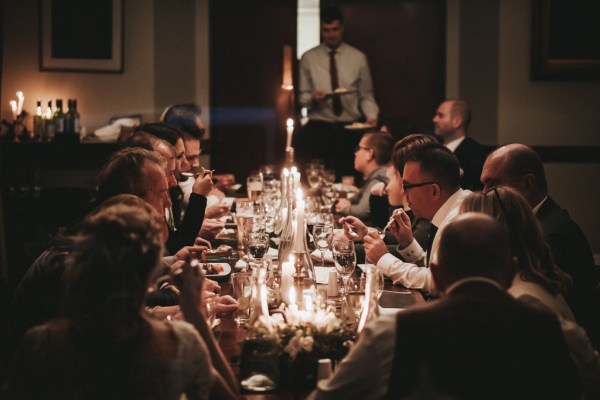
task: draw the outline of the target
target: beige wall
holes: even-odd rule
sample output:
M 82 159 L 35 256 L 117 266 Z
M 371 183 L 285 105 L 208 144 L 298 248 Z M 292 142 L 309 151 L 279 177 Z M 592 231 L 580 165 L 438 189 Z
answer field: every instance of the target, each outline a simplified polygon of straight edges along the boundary
M 24 107 L 30 113 L 34 111 L 37 97 L 43 100 L 62 98 L 66 106 L 66 98 L 77 98 L 83 125 L 91 132 L 107 123 L 112 116 L 140 113 L 145 121 L 150 122 L 157 118 L 165 105 L 177 102 L 197 102 L 208 113 L 208 51 L 208 26 L 206 22 L 208 13 L 208 0 L 181 0 L 165 1 L 125 0 L 125 65 L 123 74 L 40 72 L 38 66 L 38 0 L 4 0 L 4 53 L 2 77 L 1 118 L 10 118 L 9 100 L 15 97 L 16 90 L 22 90 L 26 97 Z M 167 40 L 179 34 L 191 39 L 174 45 Z M 177 65 L 177 60 L 184 60 L 172 74 L 169 66 Z M 198 48 L 203 52 L 202 57 L 198 55 Z
M 474 137 L 486 144 L 501 144 L 519 142 L 531 145 L 554 146 L 573 146 L 600 145 L 600 82 L 531 81 L 529 77 L 530 47 L 532 13 L 530 1 L 518 0 L 491 0 L 483 2 L 476 0 L 448 0 L 448 69 L 447 96 L 461 96 L 472 103 L 474 119 L 471 130 Z M 545 164 L 551 194 L 571 215 L 584 231 L 595 253 L 600 253 L 600 185 L 595 181 L 600 174 L 600 164 L 553 164 Z M 482 51 L 472 38 L 477 38 L 488 46 Z M 496 61 L 496 65 L 489 68 Z
M 155 115 L 154 102 L 154 71 L 152 67 L 154 60 L 154 49 L 152 45 L 153 29 L 152 24 L 154 9 L 142 0 L 125 0 L 125 72 L 120 74 L 75 73 L 55 72 L 40 72 L 38 66 L 38 0 L 10 0 L 5 2 L 4 54 L 2 78 L 2 118 L 10 117 L 9 99 L 14 98 L 16 90 L 22 90 L 26 97 L 24 108 L 31 113 L 35 110 L 35 102 L 38 97 L 45 102 L 49 99 L 62 98 L 66 107 L 66 98 L 77 98 L 83 126 L 87 128 L 88 132 L 107 124 L 110 117 L 118 115 L 137 113 L 142 114 L 144 119 L 153 119 Z

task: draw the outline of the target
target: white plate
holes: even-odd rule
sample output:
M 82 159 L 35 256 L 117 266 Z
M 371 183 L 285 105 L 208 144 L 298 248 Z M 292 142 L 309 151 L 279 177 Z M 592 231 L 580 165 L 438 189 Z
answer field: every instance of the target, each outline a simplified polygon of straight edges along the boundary
M 231 267 L 228 263 L 210 262 L 208 263 L 199 263 L 202 265 L 209 264 L 220 265 L 223 269 L 222 273 L 216 274 L 206 274 L 206 277 L 212 279 L 229 275 L 231 272 Z
M 348 130 L 356 131 L 360 131 L 370 129 L 372 129 L 377 128 L 371 125 L 363 123 L 357 123 L 353 124 L 345 125 L 344 128 Z
M 358 91 L 356 90 L 350 90 L 339 88 L 338 90 L 331 92 L 327 93 L 326 96 L 340 96 L 355 93 Z

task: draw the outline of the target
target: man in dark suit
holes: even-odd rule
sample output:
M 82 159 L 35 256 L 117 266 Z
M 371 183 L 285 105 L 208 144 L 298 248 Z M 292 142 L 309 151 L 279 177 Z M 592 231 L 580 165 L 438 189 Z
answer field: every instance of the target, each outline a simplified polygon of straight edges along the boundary
M 312 399 L 354 399 L 405 398 L 410 395 L 433 398 L 480 399 L 570 399 L 579 397 L 580 385 L 576 369 L 570 358 L 558 321 L 554 315 L 514 299 L 506 291 L 512 281 L 515 271 L 515 260 L 510 258 L 508 235 L 505 229 L 489 216 L 477 213 L 468 213 L 458 217 L 444 228 L 437 261 L 430 266 L 436 285 L 444 294 L 443 298 L 400 312 L 396 315 L 382 317 L 366 327 L 356 345 L 338 367 L 332 378 L 319 382 L 316 391 L 311 394 Z
M 436 112 L 432 120 L 434 124 L 435 134 L 442 142 L 446 146 L 454 153 L 458 160 L 461 168 L 461 186 L 464 189 L 475 190 L 481 190 L 482 186 L 479 180 L 485 158 L 485 150 L 477 141 L 466 135 L 471 119 L 471 113 L 469 105 L 465 101 L 458 99 L 450 99 L 441 103 Z
M 600 346 L 600 304 L 597 296 L 600 272 L 595 268 L 591 248 L 585 236 L 579 227 L 570 217 L 566 210 L 560 207 L 549 195 L 543 164 L 538 154 L 530 147 L 520 144 L 509 144 L 496 150 L 489 155 L 484 165 L 481 180 L 486 190 L 492 187 L 502 185 L 512 187 L 523 195 L 531 206 L 541 226 L 547 241 L 551 248 L 556 264 L 573 278 L 573 285 L 568 294 L 566 299 L 574 314 L 578 323 L 583 326 L 596 346 Z

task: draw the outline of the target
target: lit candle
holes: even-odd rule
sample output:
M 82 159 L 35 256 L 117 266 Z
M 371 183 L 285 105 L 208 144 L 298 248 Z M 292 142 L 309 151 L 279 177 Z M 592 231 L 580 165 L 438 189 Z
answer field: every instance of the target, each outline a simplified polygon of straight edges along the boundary
M 294 324 L 297 322 L 298 318 L 298 306 L 296 303 L 296 293 L 293 284 L 290 288 L 288 297 L 289 297 L 288 311 L 287 315 L 288 321 L 290 324 Z
M 18 99 L 17 110 L 17 115 L 20 115 L 23 109 L 24 96 L 22 91 L 17 91 L 16 94 Z
M 16 120 L 17 118 L 18 113 L 17 112 L 17 102 L 14 100 L 10 100 L 9 103 L 10 104 L 13 117 L 13 120 Z
M 299 187 L 296 192 L 296 238 L 294 246 L 294 251 L 300 252 L 304 252 L 304 242 L 303 238 L 304 232 L 304 226 L 305 212 L 304 201 L 302 195 L 302 191 Z
M 289 118 L 288 118 L 286 123 L 287 127 L 287 135 L 286 148 L 287 148 L 291 147 L 292 141 L 292 137 L 294 129 L 294 123 L 293 119 Z
M 283 79 L 282 88 L 289 91 L 293 90 L 292 73 L 292 45 L 285 45 L 283 48 Z

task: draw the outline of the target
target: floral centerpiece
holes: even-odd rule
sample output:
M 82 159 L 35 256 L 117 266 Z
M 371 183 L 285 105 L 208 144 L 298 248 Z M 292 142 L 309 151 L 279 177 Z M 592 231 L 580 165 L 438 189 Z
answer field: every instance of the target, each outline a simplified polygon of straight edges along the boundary
M 288 386 L 298 390 L 309 390 L 315 387 L 317 376 L 319 359 L 328 358 L 335 362 L 340 360 L 346 355 L 356 339 L 356 332 L 339 319 L 331 309 L 320 309 L 313 313 L 306 314 L 297 321 L 280 325 L 278 329 L 283 351 L 281 358 L 282 367 L 286 372 L 283 378 Z

